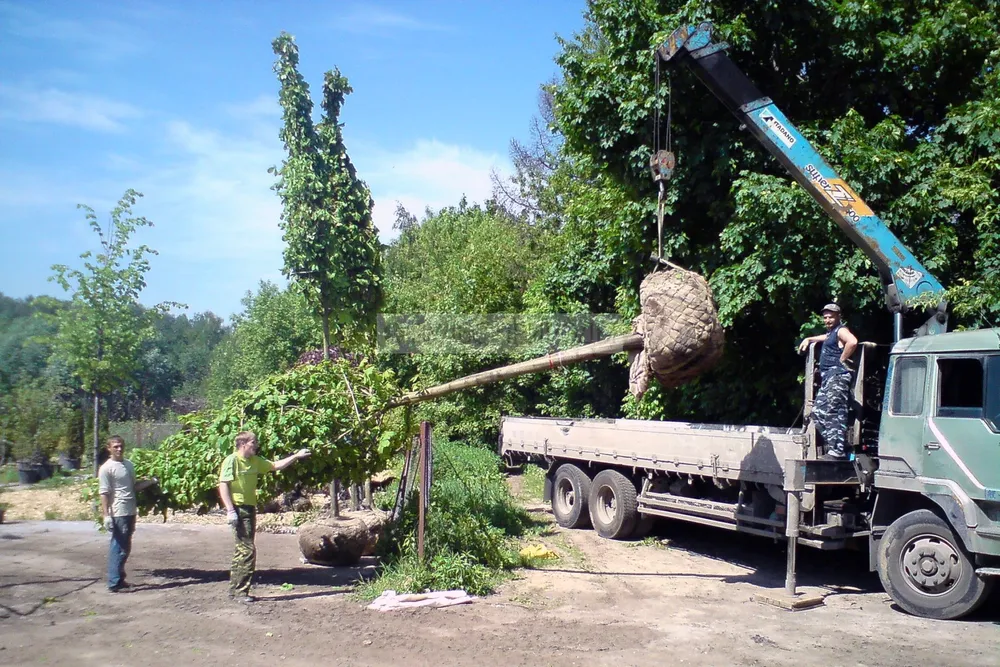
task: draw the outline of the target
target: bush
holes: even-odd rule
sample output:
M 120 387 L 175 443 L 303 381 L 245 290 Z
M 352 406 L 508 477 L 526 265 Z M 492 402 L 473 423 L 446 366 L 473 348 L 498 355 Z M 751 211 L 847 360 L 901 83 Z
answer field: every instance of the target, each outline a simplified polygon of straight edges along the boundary
M 461 588 L 475 595 L 489 594 L 521 562 L 514 540 L 532 526 L 531 518 L 514 500 L 509 493 L 499 457 L 488 450 L 455 443 L 435 442 L 430 509 L 426 516 L 425 560 L 422 564 L 416 555 L 417 495 L 412 494 L 400 519 L 386 528 L 378 549 L 384 563 L 378 577 L 361 585 L 357 594 L 363 599 L 372 599 L 388 589 L 404 592 Z M 390 507 L 394 494 L 391 489 L 379 497 L 383 507 Z

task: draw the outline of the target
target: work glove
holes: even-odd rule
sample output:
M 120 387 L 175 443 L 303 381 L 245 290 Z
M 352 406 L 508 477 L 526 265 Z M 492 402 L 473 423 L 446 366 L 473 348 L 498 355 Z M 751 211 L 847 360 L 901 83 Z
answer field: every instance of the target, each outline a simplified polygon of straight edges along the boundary
M 113 520 L 111 516 L 105 516 L 103 522 L 104 527 L 109 533 L 113 531 Z
M 239 518 L 236 509 L 227 511 L 227 523 L 231 526 L 235 528 L 239 522 Z

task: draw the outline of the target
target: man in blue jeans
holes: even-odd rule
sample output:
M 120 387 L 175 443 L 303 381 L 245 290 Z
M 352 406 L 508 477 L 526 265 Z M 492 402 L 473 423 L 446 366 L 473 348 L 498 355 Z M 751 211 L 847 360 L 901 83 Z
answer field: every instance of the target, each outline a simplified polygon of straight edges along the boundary
M 136 483 L 134 467 L 131 461 L 124 459 L 124 440 L 119 436 L 111 436 L 106 444 L 110 457 L 99 469 L 99 489 L 104 526 L 111 536 L 108 559 L 108 591 L 118 592 L 131 588 L 125 579 L 125 564 L 130 554 L 137 513 L 136 492 L 141 490 L 154 483 L 155 479 Z

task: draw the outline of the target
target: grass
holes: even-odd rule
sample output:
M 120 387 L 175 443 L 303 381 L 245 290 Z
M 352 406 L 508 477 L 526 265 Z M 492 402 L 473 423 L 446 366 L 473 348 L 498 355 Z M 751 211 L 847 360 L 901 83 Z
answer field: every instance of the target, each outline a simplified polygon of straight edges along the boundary
M 530 516 L 511 496 L 499 457 L 489 450 L 455 443 L 440 442 L 435 444 L 433 482 L 431 490 L 431 509 L 427 516 L 425 539 L 425 558 L 422 562 L 416 555 L 416 520 L 418 505 L 416 493 L 410 497 L 402 516 L 394 525 L 387 526 L 378 547 L 384 563 L 377 577 L 358 586 L 356 596 L 369 601 L 389 589 L 399 592 L 417 592 L 461 588 L 474 595 L 488 594 L 511 575 L 513 569 L 524 564 L 518 553 L 517 539 L 533 529 L 536 525 Z M 384 507 L 392 502 L 392 487 L 377 499 L 377 504 Z
M 535 502 L 542 502 L 544 493 L 545 471 L 541 466 L 530 464 L 525 464 L 523 468 L 521 496 L 525 499 Z
M 59 470 L 53 476 L 33 484 L 31 488 L 46 489 L 59 488 L 76 484 L 80 481 L 77 476 L 77 473 Z
M 17 483 L 19 479 L 18 473 L 15 465 L 8 464 L 0 467 L 0 483 Z

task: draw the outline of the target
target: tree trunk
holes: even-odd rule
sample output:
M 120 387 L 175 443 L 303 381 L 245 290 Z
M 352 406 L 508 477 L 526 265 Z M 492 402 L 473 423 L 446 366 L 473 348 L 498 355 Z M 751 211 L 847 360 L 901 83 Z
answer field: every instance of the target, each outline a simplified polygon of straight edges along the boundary
M 454 392 L 527 374 L 543 372 L 573 364 L 609 356 L 623 351 L 641 350 L 643 345 L 643 337 L 637 334 L 626 334 L 514 364 L 481 372 L 443 384 L 408 393 L 390 402 L 389 407 L 396 407 L 414 404 L 449 394 Z
M 329 311 L 324 310 L 322 314 L 323 342 L 323 356 L 324 360 L 328 361 L 330 357 L 329 355 L 330 341 L 330 328 L 329 323 L 330 315 Z
M 95 390 L 94 395 L 93 424 L 93 465 L 95 478 L 98 476 L 100 464 L 100 446 L 99 423 L 99 417 L 100 393 Z

